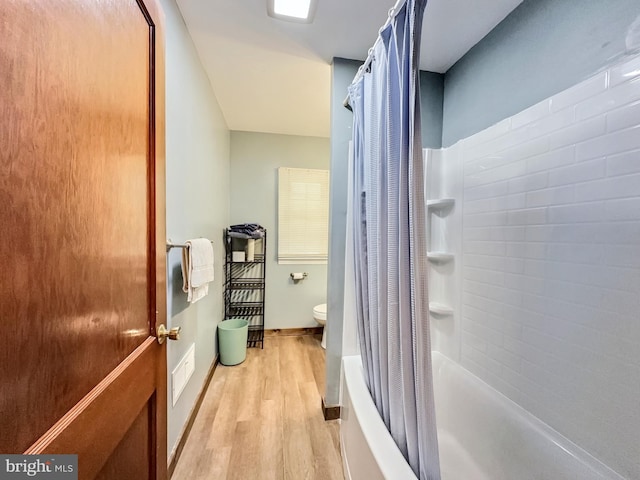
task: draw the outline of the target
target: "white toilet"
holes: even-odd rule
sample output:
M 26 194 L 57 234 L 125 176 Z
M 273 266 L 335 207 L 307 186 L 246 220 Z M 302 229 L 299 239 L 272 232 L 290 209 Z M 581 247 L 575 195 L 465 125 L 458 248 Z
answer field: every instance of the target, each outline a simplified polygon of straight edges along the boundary
M 326 323 L 327 307 L 327 303 L 323 304 L 317 305 L 313 308 L 313 317 L 319 324 L 323 326 L 323 334 L 321 344 L 322 348 L 326 348 Z

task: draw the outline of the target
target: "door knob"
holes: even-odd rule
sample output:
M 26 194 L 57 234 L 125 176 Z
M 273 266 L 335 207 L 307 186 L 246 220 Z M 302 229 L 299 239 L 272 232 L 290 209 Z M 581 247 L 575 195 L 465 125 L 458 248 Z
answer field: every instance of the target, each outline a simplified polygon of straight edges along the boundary
M 165 339 L 178 340 L 180 336 L 181 327 L 174 327 L 169 330 L 167 330 L 163 323 L 157 329 L 157 340 L 159 344 L 164 343 Z

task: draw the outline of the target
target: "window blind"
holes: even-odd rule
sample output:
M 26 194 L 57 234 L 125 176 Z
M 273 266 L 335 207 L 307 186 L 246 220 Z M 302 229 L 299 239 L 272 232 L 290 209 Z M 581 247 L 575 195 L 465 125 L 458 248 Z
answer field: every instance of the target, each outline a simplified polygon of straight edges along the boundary
M 329 180 L 329 170 L 288 168 L 282 167 L 278 169 L 278 262 L 285 264 L 326 264 L 328 255 Z

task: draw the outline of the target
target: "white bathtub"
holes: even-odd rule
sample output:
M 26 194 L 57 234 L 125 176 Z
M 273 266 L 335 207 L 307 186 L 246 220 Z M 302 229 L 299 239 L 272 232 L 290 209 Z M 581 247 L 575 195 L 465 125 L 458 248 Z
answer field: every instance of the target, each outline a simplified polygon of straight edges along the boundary
M 442 480 L 569 480 L 624 479 L 613 471 L 454 362 L 434 351 L 434 383 Z M 348 480 L 410 480 L 417 479 L 393 441 L 378 414 L 364 382 L 360 356 L 343 357 L 341 444 L 345 475 Z

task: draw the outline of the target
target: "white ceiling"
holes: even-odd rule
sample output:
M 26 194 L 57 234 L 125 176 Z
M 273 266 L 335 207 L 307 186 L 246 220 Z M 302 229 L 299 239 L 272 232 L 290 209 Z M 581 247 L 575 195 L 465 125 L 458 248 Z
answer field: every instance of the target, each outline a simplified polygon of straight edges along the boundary
M 395 0 L 319 0 L 314 21 L 310 24 L 287 23 L 267 17 L 266 0 L 177 0 L 230 130 L 328 137 L 330 117 L 331 59 L 337 57 L 364 60 Z M 518 5 L 523 0 L 430 0 L 426 8 L 421 49 L 421 69 L 444 73 Z

